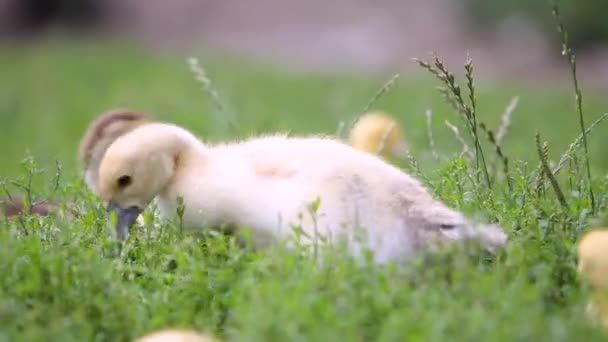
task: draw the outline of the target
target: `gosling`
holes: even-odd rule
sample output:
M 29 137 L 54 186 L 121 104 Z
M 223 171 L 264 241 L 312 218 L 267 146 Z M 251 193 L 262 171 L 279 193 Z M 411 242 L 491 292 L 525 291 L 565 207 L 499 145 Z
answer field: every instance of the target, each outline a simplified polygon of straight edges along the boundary
M 290 236 L 296 226 L 309 236 L 324 236 L 330 239 L 345 235 L 351 242 L 360 231 L 378 263 L 410 256 L 417 251 L 457 240 L 475 240 L 492 252 L 506 243 L 508 237 L 500 226 L 477 224 L 436 199 L 414 178 L 376 156 L 356 149 L 335 139 L 323 137 L 289 137 L 280 135 L 268 136 L 212 146 L 202 142 L 186 129 L 168 123 L 147 123 L 119 137 L 109 146 L 100 163 L 98 184 L 101 197 L 117 215 L 116 232 L 119 239 L 124 240 L 139 214 L 155 199 L 162 217 L 170 217 L 176 214 L 180 197 L 185 205 L 182 220 L 184 227 L 245 227 L 253 230 L 254 240 L 258 246 L 265 246 L 268 242 Z M 355 245 L 350 251 L 358 256 L 360 249 Z
M 592 295 L 588 303 L 587 310 L 587 315 L 593 320 L 600 323 L 603 327 L 608 328 L 608 229 L 597 228 L 589 231 L 584 234 L 577 243 L 578 271 L 583 280 L 592 286 Z
M 212 336 L 203 334 L 192 330 L 167 329 L 154 332 L 144 336 L 138 338 L 133 342 L 219 342 L 219 340 Z
M 392 157 L 403 157 L 407 152 L 408 146 L 399 123 L 385 112 L 377 111 L 366 113 L 359 118 L 349 132 L 349 144 L 353 147 L 369 153 L 377 154 L 385 158 Z

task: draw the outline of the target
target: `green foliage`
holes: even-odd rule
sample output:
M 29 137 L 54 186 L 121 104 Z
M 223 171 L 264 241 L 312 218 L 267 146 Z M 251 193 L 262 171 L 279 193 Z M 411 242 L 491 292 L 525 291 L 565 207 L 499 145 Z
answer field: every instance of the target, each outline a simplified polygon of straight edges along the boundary
M 353 260 L 338 246 L 333 249 L 321 246 L 317 260 L 281 244 L 267 250 L 255 251 L 237 244 L 234 238 L 211 232 L 196 234 L 180 230 L 178 218 L 169 222 L 155 220 L 153 224 L 138 228 L 119 254 L 102 210 L 96 202 L 83 201 L 79 208 L 79 218 L 64 217 L 59 214 L 47 217 L 23 216 L 30 232 L 24 235 L 16 218 L 5 221 L 0 232 L 0 324 L 1 340 L 130 340 L 152 330 L 169 327 L 189 327 L 216 334 L 228 340 L 356 340 L 383 340 L 468 341 L 473 339 L 500 341 L 525 340 L 601 340 L 607 337 L 591 325 L 583 313 L 588 294 L 578 285 L 574 252 L 575 241 L 588 224 L 584 213 L 590 207 L 586 196 L 569 195 L 572 212 L 563 214 L 557 201 L 550 193 L 539 196 L 528 186 L 529 166 L 515 163 L 512 176 L 515 191 L 509 191 L 503 181 L 490 191 L 468 176 L 469 162 L 461 157 L 442 163 L 438 171 L 427 174 L 437 196 L 469 214 L 479 213 L 506 226 L 511 239 L 509 246 L 495 258 L 483 259 L 454 250 L 435 256 L 433 263 L 415 262 L 412 266 L 392 265 L 378 266 Z M 82 187 L 61 185 L 62 201 L 82 197 Z M 608 194 L 608 182 L 604 179 L 594 184 L 597 193 Z M 578 170 L 579 181 L 584 182 L 583 170 Z M 155 214 L 152 207 L 146 214 Z

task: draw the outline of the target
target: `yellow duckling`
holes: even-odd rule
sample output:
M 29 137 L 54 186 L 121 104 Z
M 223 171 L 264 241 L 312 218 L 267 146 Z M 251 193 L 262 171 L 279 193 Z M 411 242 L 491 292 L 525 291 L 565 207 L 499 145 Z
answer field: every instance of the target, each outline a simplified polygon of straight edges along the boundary
M 89 124 L 85 133 L 81 139 L 79 147 L 79 159 L 84 168 L 84 172 L 85 182 L 92 192 L 98 193 L 97 185 L 99 164 L 108 146 L 118 137 L 138 126 L 144 123 L 153 121 L 147 114 L 127 109 L 119 108 L 102 113 Z
M 584 234 L 577 244 L 578 262 L 578 270 L 584 280 L 588 282 L 593 288 L 593 293 L 587 308 L 588 314 L 599 321 L 603 326 L 608 327 L 608 229 L 594 229 Z
M 166 330 L 157 331 L 144 336 L 137 339 L 133 342 L 219 342 L 219 340 L 214 337 L 207 335 L 191 330 L 166 329 Z
M 394 156 L 404 156 L 407 152 L 407 144 L 400 126 L 397 121 L 384 112 L 377 111 L 375 112 L 369 112 L 360 117 L 352 128 L 349 135 L 349 141 L 350 145 L 358 149 L 385 157 Z

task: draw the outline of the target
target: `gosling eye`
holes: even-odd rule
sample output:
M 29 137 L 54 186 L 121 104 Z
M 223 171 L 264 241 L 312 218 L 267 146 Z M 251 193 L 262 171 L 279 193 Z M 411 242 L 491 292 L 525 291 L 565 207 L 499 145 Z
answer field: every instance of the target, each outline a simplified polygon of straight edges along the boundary
M 451 224 L 440 224 L 440 229 L 445 230 L 451 230 L 457 227 L 455 226 L 457 225 Z
M 126 187 L 131 184 L 132 179 L 131 178 L 129 175 L 123 175 L 119 177 L 117 181 L 119 188 L 123 188 Z

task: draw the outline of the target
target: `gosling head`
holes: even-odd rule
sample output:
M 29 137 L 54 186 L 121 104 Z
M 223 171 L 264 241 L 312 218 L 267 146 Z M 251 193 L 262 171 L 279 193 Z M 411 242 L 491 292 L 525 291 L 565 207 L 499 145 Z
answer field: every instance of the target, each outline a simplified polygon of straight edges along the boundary
M 420 239 L 423 244 L 439 245 L 440 246 L 453 242 L 459 242 L 474 241 L 478 242 L 481 248 L 491 253 L 495 253 L 507 243 L 508 237 L 504 230 L 499 225 L 493 224 L 484 224 L 478 223 L 464 216 L 463 214 L 448 207 L 439 202 L 433 201 L 429 203 L 422 203 L 409 209 L 409 218 L 419 229 Z
M 99 187 L 100 195 L 107 203 L 109 211 L 114 211 L 117 215 L 116 232 L 119 239 L 123 240 L 127 237 L 129 229 L 134 223 L 138 216 L 149 204 L 152 200 L 168 186 L 172 179 L 179 159 L 180 153 L 187 143 L 183 136 L 184 132 L 175 126 L 160 124 L 149 124 L 140 127 L 116 139 L 108 148 L 100 164 L 99 171 Z
M 93 121 L 89 125 L 84 135 L 81 140 L 79 148 L 79 158 L 84 168 L 85 181 L 90 190 L 96 193 L 100 192 L 97 186 L 98 180 L 98 171 L 100 162 L 109 145 L 113 143 L 116 138 L 124 134 L 141 125 L 151 121 L 150 117 L 142 112 L 138 112 L 127 109 L 117 108 L 101 114 Z
M 598 289 L 604 291 L 608 291 L 608 229 L 593 229 L 582 236 L 577 244 L 578 266 L 578 271 L 581 275 L 589 284 Z
M 407 144 L 404 138 L 400 125 L 392 118 L 387 114 L 383 112 L 369 112 L 359 118 L 351 130 L 349 136 L 350 145 L 356 148 L 367 152 L 384 156 L 403 156 L 407 151 Z

